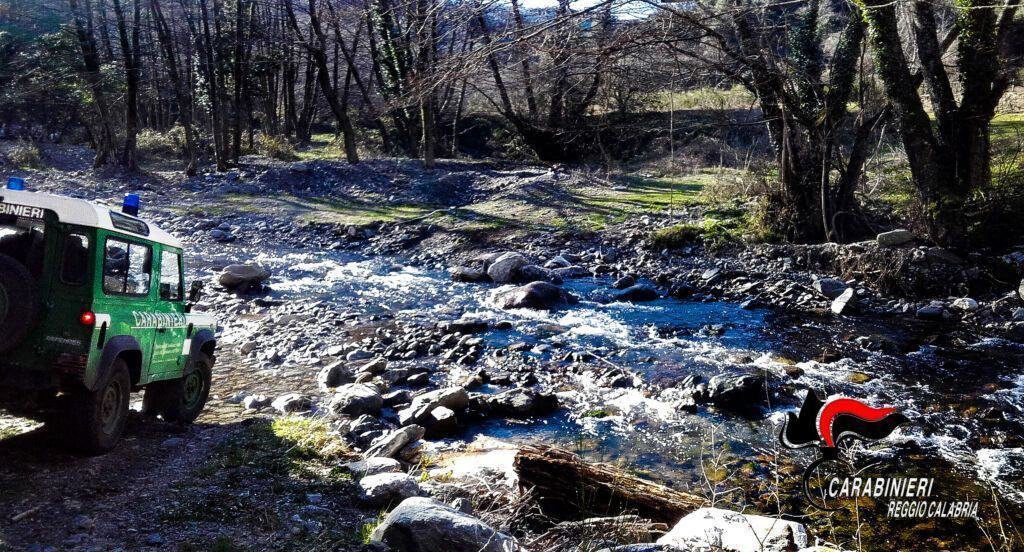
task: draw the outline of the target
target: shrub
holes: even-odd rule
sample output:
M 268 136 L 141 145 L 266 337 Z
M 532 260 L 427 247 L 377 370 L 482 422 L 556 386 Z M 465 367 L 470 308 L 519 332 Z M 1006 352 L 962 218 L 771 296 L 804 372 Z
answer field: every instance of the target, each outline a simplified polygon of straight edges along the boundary
M 157 155 L 168 155 L 178 157 L 182 157 L 187 154 L 184 128 L 181 126 L 175 126 L 165 132 L 161 132 L 153 129 L 144 129 L 139 132 L 137 136 L 137 150 L 144 154 Z
M 20 168 L 37 168 L 41 166 L 41 154 L 38 148 L 31 142 L 22 140 L 9 149 L 7 156 L 10 163 Z
M 296 161 L 300 159 L 293 146 L 285 138 L 271 135 L 262 134 L 257 138 L 256 150 L 259 154 L 267 157 L 283 161 Z
M 702 227 L 696 224 L 686 223 L 666 227 L 658 230 L 652 234 L 650 242 L 653 249 L 659 251 L 667 249 L 670 250 L 677 249 L 695 242 L 701 237 L 702 231 Z

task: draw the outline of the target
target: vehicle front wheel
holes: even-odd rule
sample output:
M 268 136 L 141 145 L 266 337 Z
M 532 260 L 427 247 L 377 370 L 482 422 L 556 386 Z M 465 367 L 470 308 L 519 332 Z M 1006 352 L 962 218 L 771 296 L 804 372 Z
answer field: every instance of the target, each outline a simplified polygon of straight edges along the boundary
M 164 420 L 182 423 L 192 423 L 198 416 L 204 407 L 209 395 L 211 385 L 213 360 L 203 353 L 199 353 L 193 361 L 190 369 L 181 378 L 153 383 L 146 387 L 142 412 L 152 415 L 160 415 Z
M 66 441 L 74 450 L 87 454 L 101 454 L 109 451 L 115 447 L 123 433 L 127 422 L 131 389 L 131 383 L 127 364 L 121 359 L 116 359 L 106 377 L 94 391 L 83 389 L 76 390 L 70 393 L 60 413 L 58 422 Z

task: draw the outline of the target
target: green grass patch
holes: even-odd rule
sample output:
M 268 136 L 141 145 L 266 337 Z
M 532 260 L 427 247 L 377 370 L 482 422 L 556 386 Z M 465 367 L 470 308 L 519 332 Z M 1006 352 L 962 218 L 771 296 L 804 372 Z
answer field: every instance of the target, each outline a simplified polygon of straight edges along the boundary
M 708 87 L 675 92 L 663 91 L 657 97 L 658 103 L 663 111 L 668 111 L 673 108 L 677 110 L 690 110 L 694 109 L 711 110 L 736 109 L 748 109 L 755 105 L 755 100 L 752 94 L 746 89 L 740 86 L 736 86 L 726 89 Z
M 584 418 L 595 418 L 599 419 L 608 417 L 610 415 L 608 411 L 602 408 L 596 408 L 583 413 L 582 416 Z
M 376 222 L 392 222 L 421 216 L 433 210 L 432 206 L 413 204 L 388 204 L 384 202 L 359 201 L 336 198 L 306 198 L 287 194 L 271 197 L 234 194 L 225 196 L 225 201 L 233 210 L 272 215 L 284 215 L 308 222 L 361 225 Z

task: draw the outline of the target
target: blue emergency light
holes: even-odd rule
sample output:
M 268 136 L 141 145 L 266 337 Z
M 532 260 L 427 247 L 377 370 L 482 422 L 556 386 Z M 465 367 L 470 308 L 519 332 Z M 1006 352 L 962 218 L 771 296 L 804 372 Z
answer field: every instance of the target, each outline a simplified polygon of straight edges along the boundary
M 6 187 L 11 190 L 16 190 L 20 191 L 25 190 L 25 180 L 22 178 L 12 176 L 8 178 Z
M 138 216 L 141 201 L 140 200 L 140 196 L 136 194 L 127 194 L 124 198 L 122 209 L 123 213 L 133 216 Z

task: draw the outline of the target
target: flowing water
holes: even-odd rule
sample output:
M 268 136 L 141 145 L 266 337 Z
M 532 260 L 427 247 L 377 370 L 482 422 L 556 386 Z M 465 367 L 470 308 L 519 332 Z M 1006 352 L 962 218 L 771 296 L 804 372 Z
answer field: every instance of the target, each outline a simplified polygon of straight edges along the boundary
M 473 426 L 457 438 L 468 439 L 481 434 L 514 441 L 539 441 L 577 448 L 593 458 L 628 463 L 666 482 L 696 481 L 701 456 L 721 445 L 740 458 L 756 458 L 760 452 L 778 449 L 776 434 L 785 413 L 797 409 L 807 386 L 894 406 L 916 422 L 897 431 L 876 453 L 882 456 L 902 451 L 918 458 L 942 459 L 944 465 L 978 482 L 995 485 L 1002 495 L 1018 503 L 1024 501 L 1024 455 L 1021 448 L 1024 414 L 1024 348 L 1001 340 L 965 341 L 934 326 L 874 319 L 797 316 L 766 309 L 746 310 L 734 303 L 683 301 L 667 298 L 647 303 L 633 304 L 592 300 L 608 290 L 609 280 L 589 278 L 566 281 L 564 287 L 582 299 L 578 304 L 555 311 L 501 310 L 494 305 L 495 285 L 454 283 L 444 271 L 409 267 L 396 259 L 360 257 L 337 251 L 285 248 L 275 250 L 238 248 L 230 253 L 273 269 L 272 297 L 293 301 L 325 301 L 344 312 L 393 315 L 397 322 L 430 324 L 468 314 L 493 322 L 510 321 L 512 329 L 492 330 L 482 335 L 492 348 L 519 342 L 554 345 L 553 352 L 534 347 L 524 354 L 555 362 L 569 351 L 589 352 L 604 359 L 591 361 L 595 368 L 622 366 L 653 382 L 670 382 L 690 374 L 705 378 L 742 369 L 763 371 L 775 392 L 766 404 L 739 414 L 701 408 L 697 414 L 683 413 L 634 389 L 599 388 L 584 375 L 558 389 L 569 408 L 547 418 L 522 421 L 491 421 Z M 206 259 L 196 263 L 198 275 L 209 276 L 228 259 Z M 893 344 L 883 352 L 872 352 L 856 345 L 857 340 Z M 795 364 L 804 372 L 795 380 L 785 374 Z M 843 351 L 842 355 L 821 358 L 822 351 Z

